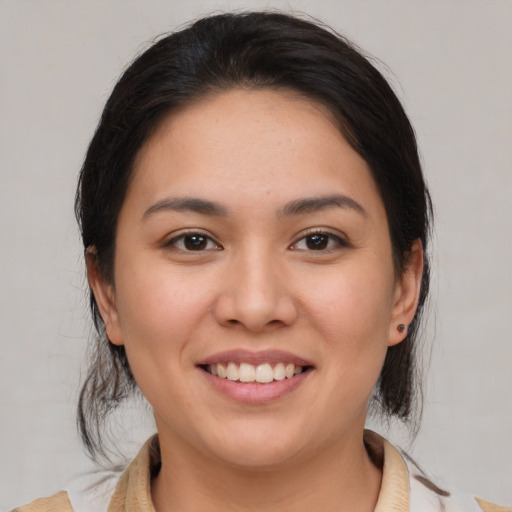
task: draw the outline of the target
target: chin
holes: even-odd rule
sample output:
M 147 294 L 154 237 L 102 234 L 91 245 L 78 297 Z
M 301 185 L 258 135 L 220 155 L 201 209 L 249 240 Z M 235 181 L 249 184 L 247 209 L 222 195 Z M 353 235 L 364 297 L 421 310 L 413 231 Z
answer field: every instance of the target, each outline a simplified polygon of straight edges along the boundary
M 181 424 L 179 430 L 169 428 L 169 425 L 179 423 L 177 418 L 171 418 L 155 413 L 157 429 L 161 437 L 166 439 L 169 445 L 178 444 L 186 450 L 193 446 L 195 454 L 206 459 L 215 460 L 217 464 L 224 464 L 248 470 L 257 469 L 274 468 L 295 459 L 302 450 L 307 437 L 304 432 L 304 427 L 274 412 L 264 418 L 249 414 L 236 418 L 225 416 L 212 421 L 207 414 L 201 415 Z
M 279 433 L 274 430 L 248 428 L 243 430 L 243 436 L 236 433 L 226 434 L 225 438 L 216 443 L 214 451 L 216 457 L 231 465 L 248 470 L 268 470 L 285 465 L 296 458 L 302 452 L 301 448 L 302 444 L 297 437 L 288 432 Z
M 269 447 L 267 442 L 267 446 L 251 447 L 245 446 L 232 452 L 217 454 L 222 458 L 224 462 L 230 465 L 246 471 L 268 471 L 285 466 L 291 461 L 295 459 L 296 453 L 293 451 L 285 449 L 282 447 Z

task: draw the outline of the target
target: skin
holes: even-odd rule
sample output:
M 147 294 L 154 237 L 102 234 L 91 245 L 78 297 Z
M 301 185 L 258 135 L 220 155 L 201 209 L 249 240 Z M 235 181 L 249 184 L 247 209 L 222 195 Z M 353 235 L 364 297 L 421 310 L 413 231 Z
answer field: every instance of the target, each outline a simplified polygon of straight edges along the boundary
M 410 263 L 404 275 L 395 275 L 385 209 L 366 162 L 349 146 L 322 107 L 289 91 L 232 90 L 202 99 L 166 119 L 138 155 L 134 176 L 119 216 L 113 284 L 101 279 L 92 256 L 88 260 L 89 280 L 99 304 L 110 341 L 125 346 L 135 379 L 154 410 L 162 451 L 162 469 L 151 485 L 156 511 L 273 510 L 374 510 L 382 472 L 371 463 L 362 440 L 369 398 L 380 372 L 388 346 L 400 343 L 407 333 L 397 331 L 397 325 L 410 323 L 416 310 L 422 266 L 422 253 L 419 241 L 414 244 Z M 277 399 L 263 404 L 243 404 L 216 391 L 196 363 L 219 352 L 233 349 L 259 350 L 280 349 L 311 361 L 314 368 L 296 389 Z M 324 197 L 339 194 L 362 206 L 333 205 L 287 214 L 282 208 L 299 199 Z M 218 203 L 223 209 L 222 215 L 161 206 L 163 200 L 191 197 Z M 192 232 L 208 236 L 200 250 L 188 250 L 191 239 L 181 235 Z M 320 232 L 321 249 L 312 249 L 311 229 Z

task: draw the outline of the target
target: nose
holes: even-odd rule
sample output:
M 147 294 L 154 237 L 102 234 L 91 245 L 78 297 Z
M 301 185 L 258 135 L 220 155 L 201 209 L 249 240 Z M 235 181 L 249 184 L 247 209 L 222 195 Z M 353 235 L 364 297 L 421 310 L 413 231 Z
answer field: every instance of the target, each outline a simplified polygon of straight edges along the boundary
M 249 331 L 258 332 L 282 326 L 287 326 L 293 324 L 297 318 L 298 312 L 292 294 L 289 290 L 291 283 L 285 272 L 279 269 L 275 259 L 262 251 L 251 250 L 232 259 L 226 269 L 220 293 L 214 306 L 214 314 L 218 322 L 225 326 L 242 326 Z

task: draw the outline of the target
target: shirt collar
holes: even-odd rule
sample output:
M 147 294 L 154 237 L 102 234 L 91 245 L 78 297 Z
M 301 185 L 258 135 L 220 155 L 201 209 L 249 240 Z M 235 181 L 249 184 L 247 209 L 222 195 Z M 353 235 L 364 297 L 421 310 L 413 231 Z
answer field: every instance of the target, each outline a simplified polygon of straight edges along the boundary
M 160 465 L 160 455 L 158 437 L 155 435 L 146 442 L 137 456 L 124 472 L 117 485 L 106 512 L 123 512 L 127 511 L 150 512 L 155 512 L 151 497 L 151 476 Z M 409 479 L 407 467 L 400 453 L 386 440 L 374 432 L 366 430 L 364 434 L 364 442 L 377 458 L 383 458 L 383 470 L 381 486 L 375 512 L 408 512 L 410 500 Z

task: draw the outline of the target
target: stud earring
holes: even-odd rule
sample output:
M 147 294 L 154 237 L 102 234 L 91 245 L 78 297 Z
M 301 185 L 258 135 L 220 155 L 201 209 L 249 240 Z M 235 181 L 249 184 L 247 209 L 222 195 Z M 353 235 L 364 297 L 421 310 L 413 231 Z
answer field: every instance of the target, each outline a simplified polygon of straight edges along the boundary
M 400 324 L 397 326 L 397 330 L 400 332 L 403 332 L 404 331 L 406 327 L 405 324 Z

